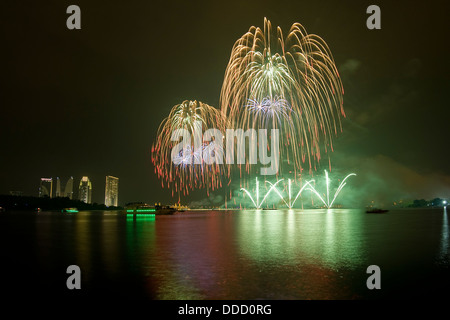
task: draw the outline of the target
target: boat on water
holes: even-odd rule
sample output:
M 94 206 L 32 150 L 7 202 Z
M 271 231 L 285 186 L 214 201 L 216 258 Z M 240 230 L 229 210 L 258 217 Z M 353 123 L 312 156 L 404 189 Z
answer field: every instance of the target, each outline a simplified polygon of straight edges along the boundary
M 373 208 L 366 210 L 366 213 L 377 213 L 377 214 L 381 213 L 385 213 L 389 211 L 390 210 L 376 208 Z
M 78 213 L 78 209 L 76 208 L 63 208 L 61 212 L 64 213 Z
M 132 205 L 126 206 L 126 213 L 129 214 L 150 215 L 169 215 L 173 214 L 178 211 L 176 209 L 169 206 L 162 206 L 160 205 L 150 206 L 146 204 L 142 204 L 140 205 Z

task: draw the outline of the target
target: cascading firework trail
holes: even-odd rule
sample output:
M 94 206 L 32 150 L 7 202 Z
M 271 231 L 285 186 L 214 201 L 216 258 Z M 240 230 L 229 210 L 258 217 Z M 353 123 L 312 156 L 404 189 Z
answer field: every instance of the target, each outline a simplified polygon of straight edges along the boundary
M 334 202 L 339 194 L 346 184 L 346 180 L 351 176 L 356 176 L 356 174 L 354 173 L 348 174 L 342 181 L 338 187 L 335 193 L 332 201 L 330 203 L 329 196 L 329 186 L 330 180 L 328 176 L 328 172 L 325 170 L 326 183 L 327 195 L 327 199 L 326 203 L 320 196 L 319 197 L 327 208 L 331 208 Z M 316 191 L 314 187 L 313 188 L 312 185 L 310 190 L 314 192 L 315 194 L 319 195 L 317 191 Z
M 332 137 L 341 131 L 341 116 L 345 116 L 343 105 L 343 86 L 329 48 L 323 39 L 316 35 L 308 35 L 300 24 L 294 23 L 286 37 L 284 37 L 281 28 L 277 27 L 276 35 L 272 33 L 271 22 L 265 18 L 263 29 L 252 27 L 234 44 L 226 71 L 221 93 L 221 110 L 227 120 L 227 127 L 247 129 L 272 128 L 280 130 L 280 158 L 292 164 L 295 172 L 300 172 L 305 162 L 308 162 L 310 173 L 321 158 L 321 147 L 333 150 Z
M 165 181 L 168 188 L 172 188 L 172 194 L 179 193 L 188 194 L 190 189 L 199 188 L 207 188 L 208 194 L 210 189 L 213 190 L 222 186 L 222 180 L 225 176 L 222 164 L 217 161 L 214 163 L 208 158 L 216 156 L 219 158 L 223 151 L 222 146 L 222 141 L 218 141 L 202 142 L 202 135 L 207 129 L 212 128 L 224 131 L 225 125 L 220 111 L 213 107 L 199 101 L 191 101 L 187 100 L 173 107 L 168 117 L 162 121 L 157 133 L 157 137 L 152 147 L 152 161 L 155 167 L 155 172 L 162 181 L 163 188 Z M 172 155 L 173 149 L 179 142 L 181 135 L 177 133 L 177 129 L 185 129 L 192 138 L 179 152 L 174 154 L 172 163 Z M 195 142 L 196 135 L 201 143 L 196 147 Z M 172 141 L 172 135 L 176 138 Z
M 260 209 L 262 204 L 263 204 L 267 197 L 271 192 L 273 190 L 274 190 L 281 196 L 276 188 L 276 185 L 284 179 L 282 179 L 278 180 L 275 184 L 269 183 L 271 182 L 266 181 L 267 184 L 268 182 L 271 186 L 269 190 L 267 191 L 262 200 L 263 201 L 259 201 L 259 182 L 257 178 L 256 179 L 256 203 L 255 200 L 251 194 L 247 189 L 243 188 L 241 188 L 241 191 L 243 191 L 248 195 L 255 206 L 255 208 Z
M 291 179 L 288 179 L 288 201 L 286 201 L 284 197 L 276 187 L 278 183 L 284 179 L 276 180 L 278 181 L 274 184 L 268 181 L 264 181 L 270 185 L 270 189 L 266 193 L 262 201 L 259 203 L 259 183 L 256 177 L 256 203 L 250 192 L 246 188 L 241 188 L 241 191 L 244 191 L 250 198 L 255 207 L 255 208 L 259 209 L 270 193 L 274 191 L 285 204 L 289 209 L 293 208 L 296 201 L 303 191 L 308 190 L 310 191 L 318 197 L 324 205 L 325 207 L 330 208 L 332 207 L 336 199 L 346 184 L 347 179 L 352 176 L 356 176 L 355 173 L 348 174 L 341 182 L 335 192 L 333 198 L 330 203 L 329 194 L 329 188 L 330 180 L 328 176 L 328 173 L 325 169 L 326 195 L 326 200 L 324 199 L 312 184 L 313 180 L 307 181 L 301 188 L 298 192 L 294 200 L 292 202 L 291 183 Z

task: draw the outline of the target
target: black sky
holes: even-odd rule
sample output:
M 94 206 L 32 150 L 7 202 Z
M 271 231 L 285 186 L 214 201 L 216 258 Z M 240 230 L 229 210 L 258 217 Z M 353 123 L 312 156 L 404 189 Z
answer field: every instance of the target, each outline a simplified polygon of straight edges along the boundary
M 201 101 L 217 107 L 224 74 L 233 43 L 252 26 L 263 26 L 264 16 L 286 31 L 295 22 L 301 23 L 309 33 L 321 36 L 330 47 L 344 83 L 344 107 L 348 116 L 343 123 L 343 133 L 337 138 L 331 162 L 343 170 L 371 171 L 404 181 L 400 186 L 416 196 L 445 196 L 450 191 L 449 144 L 448 124 L 450 115 L 448 97 L 450 90 L 450 47 L 448 43 L 448 3 L 441 1 L 294 1 L 122 1 L 38 1 L 2 2 L 0 12 L 2 48 L 1 86 L 0 93 L 1 116 L 0 194 L 19 189 L 28 195 L 36 195 L 40 177 L 74 177 L 74 188 L 84 174 L 93 181 L 93 200 L 103 204 L 105 175 L 113 175 L 120 178 L 119 204 L 132 201 L 171 202 L 170 192 L 161 188 L 150 161 L 150 149 L 159 124 L 174 105 L 188 99 Z M 375 3 L 381 7 L 381 30 L 367 30 L 366 25 L 366 7 Z M 81 9 L 81 30 L 67 30 L 66 25 L 66 7 L 76 3 Z M 416 186 L 424 181 L 435 186 L 426 192 Z

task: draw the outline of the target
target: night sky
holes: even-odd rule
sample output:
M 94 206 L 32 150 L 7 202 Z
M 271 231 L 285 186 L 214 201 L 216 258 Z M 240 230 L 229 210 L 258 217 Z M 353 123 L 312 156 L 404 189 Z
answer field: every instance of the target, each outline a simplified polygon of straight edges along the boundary
M 337 137 L 331 158 L 332 166 L 341 172 L 357 171 L 361 190 L 372 193 L 381 190 L 386 198 L 417 198 L 450 197 L 449 137 L 450 47 L 448 43 L 448 3 L 443 1 L 296 1 L 120 1 L 10 1 L 2 3 L 0 12 L 2 48 L 1 87 L 0 91 L 1 119 L 0 194 L 6 194 L 13 190 L 21 190 L 26 195 L 37 195 L 40 177 L 59 177 L 64 181 L 73 175 L 75 194 L 82 175 L 88 175 L 93 184 L 93 202 L 104 203 L 105 175 L 119 176 L 119 205 L 134 201 L 159 202 L 174 202 L 169 191 L 161 188 L 151 162 L 150 149 L 160 122 L 168 115 L 171 108 L 184 100 L 197 100 L 219 107 L 219 97 L 225 70 L 233 44 L 253 25 L 263 27 L 264 17 L 286 32 L 295 21 L 301 23 L 310 34 L 316 34 L 324 39 L 330 48 L 343 81 L 344 89 L 344 107 L 347 117 L 343 122 L 343 132 Z M 366 7 L 375 3 L 381 7 L 381 30 L 368 30 L 366 26 Z M 67 30 L 66 25 L 66 7 L 76 3 L 81 9 L 81 30 Z M 183 202 L 202 199 L 206 193 L 200 192 Z

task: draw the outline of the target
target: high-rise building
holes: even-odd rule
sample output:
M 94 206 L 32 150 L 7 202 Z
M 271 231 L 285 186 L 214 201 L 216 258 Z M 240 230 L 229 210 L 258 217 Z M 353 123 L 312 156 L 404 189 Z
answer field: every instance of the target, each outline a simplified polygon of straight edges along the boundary
M 55 196 L 57 197 L 61 197 L 60 185 L 60 181 L 59 177 L 57 177 L 56 186 L 56 191 Z
M 105 205 L 109 207 L 110 206 L 118 206 L 118 190 L 119 178 L 111 176 L 106 176 L 105 195 Z
M 53 182 L 52 178 L 41 178 L 40 182 L 39 191 L 39 197 L 48 197 L 52 198 L 52 190 Z M 48 187 L 50 188 L 47 188 Z
M 65 188 L 63 196 L 68 198 L 71 199 L 73 198 L 73 177 L 70 177 L 67 182 Z
M 73 198 L 73 177 L 72 177 L 69 179 L 68 180 L 65 187 L 63 191 L 61 191 L 60 179 L 57 176 L 56 196 L 57 197 L 67 197 L 71 199 Z
M 83 176 L 80 182 L 79 187 L 79 200 L 80 200 L 86 203 L 91 204 L 92 202 L 92 184 L 88 177 L 87 176 Z

